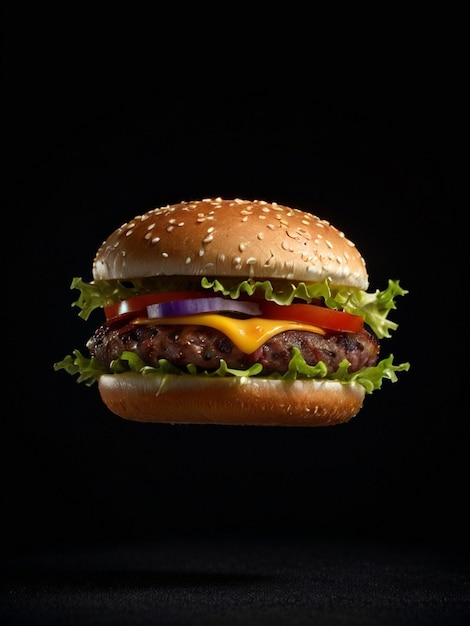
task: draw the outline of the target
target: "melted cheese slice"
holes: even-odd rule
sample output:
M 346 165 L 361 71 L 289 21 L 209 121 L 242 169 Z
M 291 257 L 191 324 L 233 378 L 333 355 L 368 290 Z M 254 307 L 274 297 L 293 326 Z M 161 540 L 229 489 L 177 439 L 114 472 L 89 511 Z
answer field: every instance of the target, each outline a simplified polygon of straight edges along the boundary
M 160 318 L 137 318 L 133 323 L 143 324 L 174 325 L 201 325 L 214 328 L 222 332 L 242 351 L 247 354 L 253 353 L 272 337 L 287 330 L 301 330 L 321 334 L 325 334 L 324 330 L 318 327 L 304 323 L 284 320 L 274 320 L 257 317 L 245 319 L 239 319 L 212 313 L 205 313 L 191 315 Z

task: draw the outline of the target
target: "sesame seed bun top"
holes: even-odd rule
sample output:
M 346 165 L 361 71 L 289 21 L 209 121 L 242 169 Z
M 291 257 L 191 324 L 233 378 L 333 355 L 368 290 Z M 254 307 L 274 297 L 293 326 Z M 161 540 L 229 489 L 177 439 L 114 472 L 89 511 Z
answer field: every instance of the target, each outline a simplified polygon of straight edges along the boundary
M 226 276 L 243 278 L 276 279 L 316 282 L 331 278 L 333 284 L 368 289 L 368 277 L 364 260 L 355 245 L 340 231 L 328 222 L 301 210 L 266 201 L 216 198 L 176 204 L 154 209 L 136 217 L 113 232 L 100 247 L 93 262 L 93 276 L 95 280 L 125 280 L 154 276 Z

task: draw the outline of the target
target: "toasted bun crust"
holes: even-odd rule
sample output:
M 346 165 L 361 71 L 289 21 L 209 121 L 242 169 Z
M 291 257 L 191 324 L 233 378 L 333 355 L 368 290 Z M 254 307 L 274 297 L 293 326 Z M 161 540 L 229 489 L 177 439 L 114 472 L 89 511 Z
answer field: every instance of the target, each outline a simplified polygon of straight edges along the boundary
M 249 377 L 230 377 L 222 378 L 185 375 L 121 373 L 101 376 L 99 380 L 99 389 L 103 401 L 112 412 L 125 419 L 143 422 L 153 422 L 197 424 L 259 425 L 282 426 L 328 426 L 346 422 L 357 414 L 363 403 L 365 392 L 364 387 L 356 383 L 344 384 L 332 381 L 278 380 Z
M 136 217 L 113 232 L 98 250 L 93 265 L 93 279 L 129 279 L 154 276 L 224 276 L 263 279 L 268 278 L 312 282 L 318 282 L 330 277 L 334 285 L 355 287 L 366 290 L 368 286 L 368 277 L 364 260 L 354 244 L 328 222 L 301 210 L 263 201 L 227 200 L 217 198 L 176 204 L 154 209 Z

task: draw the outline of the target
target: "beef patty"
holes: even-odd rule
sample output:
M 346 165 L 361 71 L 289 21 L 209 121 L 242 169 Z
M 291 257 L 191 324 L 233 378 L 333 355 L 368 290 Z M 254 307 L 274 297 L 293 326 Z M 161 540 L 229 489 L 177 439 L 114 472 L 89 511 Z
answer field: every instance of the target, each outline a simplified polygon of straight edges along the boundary
M 314 365 L 321 361 L 325 363 L 329 374 L 335 372 L 343 359 L 347 359 L 350 363 L 349 371 L 353 372 L 367 366 L 373 366 L 378 362 L 379 344 L 376 338 L 365 330 L 359 333 L 347 333 L 331 332 L 323 335 L 305 331 L 289 330 L 274 336 L 252 354 L 246 354 L 236 347 L 224 333 L 211 327 L 196 325 L 183 326 L 179 325 L 150 325 L 129 324 L 122 326 L 102 325 L 88 341 L 87 346 L 91 355 L 101 362 L 107 364 L 120 357 L 123 351 L 135 352 L 147 365 L 158 366 L 159 359 L 166 359 L 177 366 L 182 367 L 192 364 L 203 370 L 216 370 L 222 358 L 229 368 L 246 369 L 256 362 L 261 363 L 265 374 L 274 372 L 285 373 L 292 355 L 292 348 L 298 348 L 307 364 Z

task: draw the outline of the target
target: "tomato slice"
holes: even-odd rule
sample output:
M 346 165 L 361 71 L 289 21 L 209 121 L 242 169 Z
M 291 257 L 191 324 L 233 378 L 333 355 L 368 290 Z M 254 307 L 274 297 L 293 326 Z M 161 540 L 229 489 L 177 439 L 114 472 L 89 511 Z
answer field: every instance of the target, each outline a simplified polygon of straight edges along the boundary
M 285 306 L 276 304 L 272 302 L 264 301 L 261 305 L 263 316 L 270 319 L 281 319 L 306 323 L 330 330 L 348 332 L 359 332 L 363 330 L 364 324 L 362 317 L 345 312 L 339 311 L 322 306 L 318 306 L 313 304 L 294 304 Z
M 208 292 L 186 291 L 174 292 L 146 294 L 135 296 L 112 304 L 104 308 L 104 311 L 107 321 L 115 320 L 120 317 L 126 317 L 147 316 L 147 306 L 164 302 L 193 298 L 208 297 Z
M 283 306 L 272 302 L 255 299 L 261 308 L 263 317 L 270 319 L 276 319 L 302 322 L 330 330 L 348 332 L 360 332 L 364 326 L 362 317 L 312 304 L 295 304 Z M 174 292 L 147 294 L 132 297 L 115 303 L 104 308 L 105 315 L 107 321 L 114 321 L 121 318 L 147 317 L 147 307 L 151 305 L 185 299 L 206 298 L 211 295 L 209 291 L 183 291 Z M 214 298 L 218 295 L 214 293 Z

